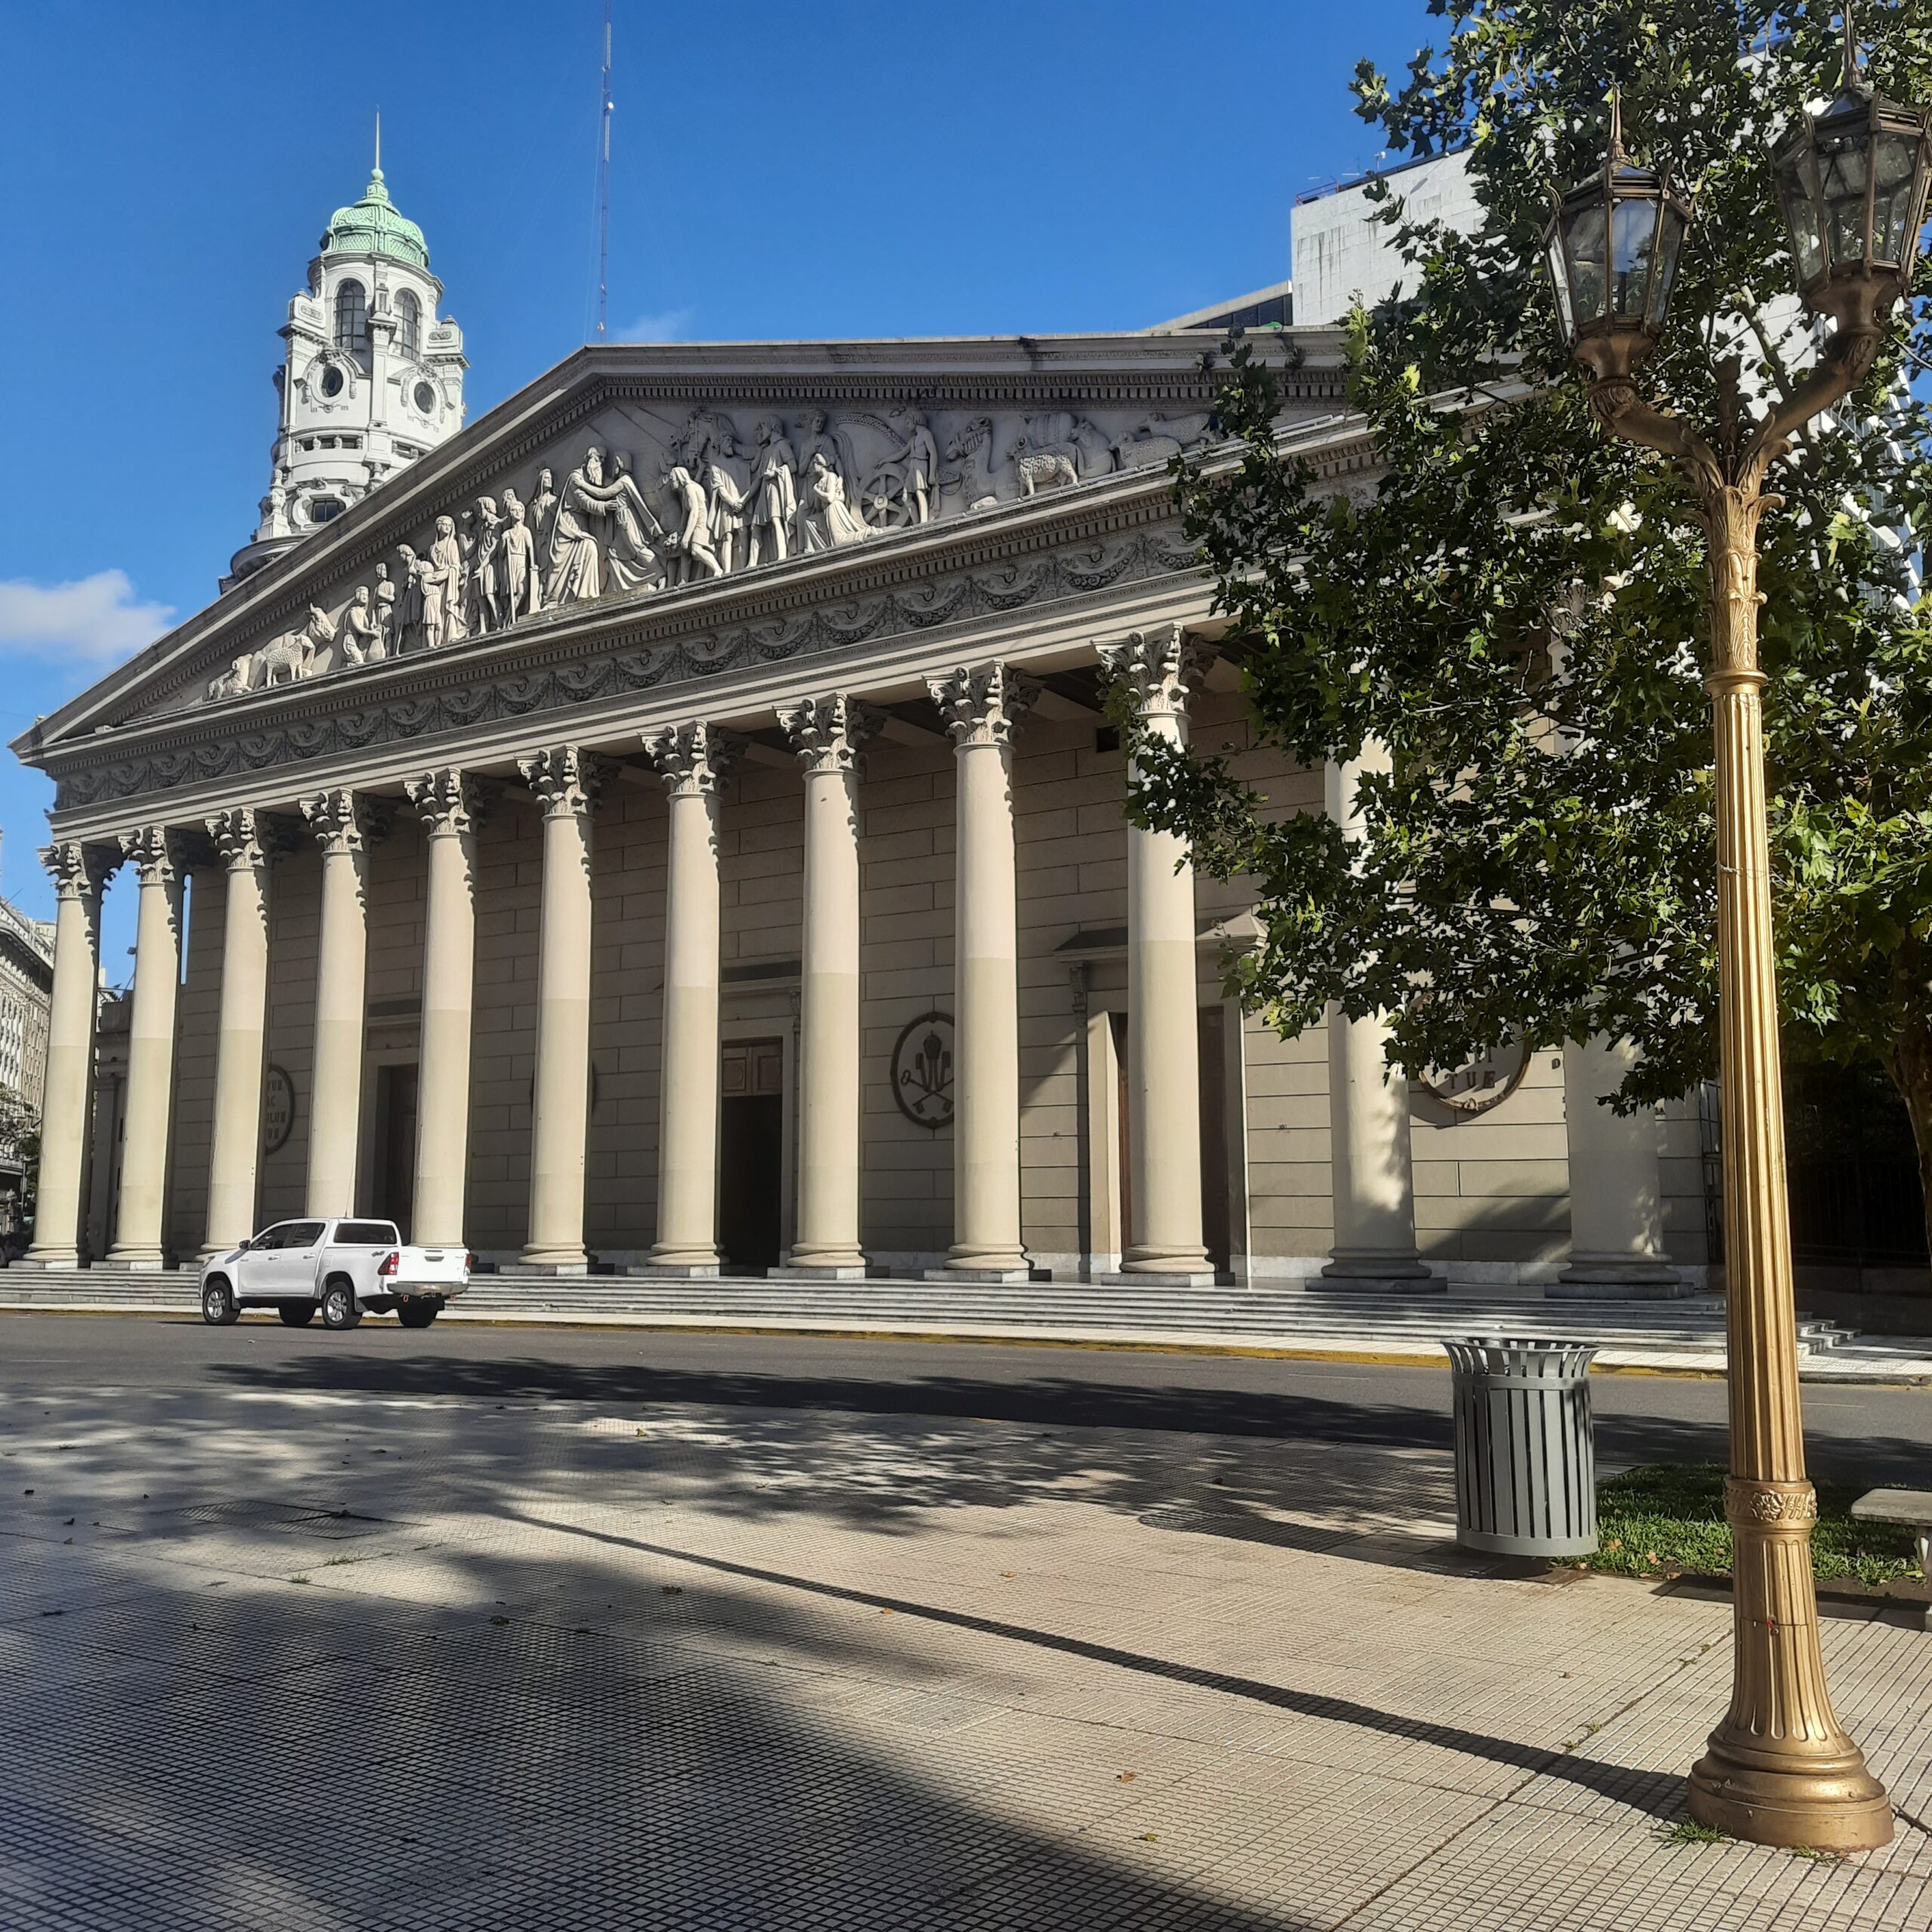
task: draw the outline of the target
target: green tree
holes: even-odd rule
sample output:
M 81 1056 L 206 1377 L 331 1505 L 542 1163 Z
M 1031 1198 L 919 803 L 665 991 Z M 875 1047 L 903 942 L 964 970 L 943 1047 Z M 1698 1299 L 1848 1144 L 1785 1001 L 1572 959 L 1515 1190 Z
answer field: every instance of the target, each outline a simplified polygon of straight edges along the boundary
M 36 1201 L 41 1125 L 39 1111 L 11 1088 L 0 1086 L 0 1152 L 17 1157 L 23 1164 L 19 1204 L 20 1227 L 3 1232 L 18 1233 L 31 1225 Z
M 1180 475 L 1187 528 L 1217 579 L 1258 736 L 1310 765 L 1385 745 L 1390 768 L 1364 776 L 1360 844 L 1316 815 L 1273 817 L 1211 745 L 1181 757 L 1144 743 L 1130 808 L 1143 821 L 1184 832 L 1209 873 L 1252 878 L 1266 942 L 1232 968 L 1243 997 L 1288 1035 L 1316 1023 L 1331 1000 L 1350 1017 L 1392 1016 L 1391 1060 L 1414 1074 L 1522 1035 L 1533 1050 L 1607 1033 L 1640 1048 L 1620 1107 L 1681 1095 L 1715 1070 L 1716 967 L 1704 541 L 1692 494 L 1663 461 L 1602 431 L 1558 340 L 1540 258 L 1550 183 L 1565 187 L 1601 167 L 1614 87 L 1632 152 L 1695 186 L 1698 204 L 1663 345 L 1641 377 L 1651 397 L 1701 422 L 1790 380 L 1792 335 L 1779 328 L 1778 299 L 1795 285 L 1766 149 L 1795 114 L 1837 90 L 1841 32 L 1830 8 L 1739 0 L 1430 0 L 1451 30 L 1395 84 L 1364 63 L 1355 92 L 1394 152 L 1420 156 L 1467 144 L 1481 225 L 1470 236 L 1407 220 L 1395 194 L 1382 207 L 1412 266 L 1410 288 L 1349 325 L 1349 383 L 1384 467 L 1367 500 L 1324 488 L 1279 450 L 1275 368 L 1250 343 L 1227 351 L 1222 420 L 1237 453 Z M 1932 321 L 1923 302 L 1906 315 L 1860 394 L 1807 429 L 1772 476 L 1785 505 L 1765 522 L 1761 579 L 1771 826 L 1784 1041 L 1789 1058 L 1882 1065 L 1909 1108 L 1932 1204 L 1932 629 L 1918 590 L 1918 537 L 1932 509 L 1932 420 L 1903 386 L 1932 353 Z M 1932 11 L 1900 0 L 1859 11 L 1872 78 L 1897 98 L 1932 102 Z

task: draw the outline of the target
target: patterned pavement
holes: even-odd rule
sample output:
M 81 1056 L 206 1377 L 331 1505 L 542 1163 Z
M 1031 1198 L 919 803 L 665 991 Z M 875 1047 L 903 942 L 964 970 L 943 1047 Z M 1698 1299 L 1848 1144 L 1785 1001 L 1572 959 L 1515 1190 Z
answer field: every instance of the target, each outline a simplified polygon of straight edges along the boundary
M 1557 1583 L 1474 1570 L 1449 1548 L 1450 1469 L 1437 1453 L 1188 1434 L 797 1411 L 342 1395 L 243 1387 L 11 1401 L 0 1426 L 0 1927 L 38 1930 L 599 1928 L 1290 1929 L 1818 1932 L 1932 1926 L 1932 1639 L 1904 1611 L 1829 1621 L 1826 1651 L 1841 1707 L 1903 1814 L 1889 1850 L 1847 1863 L 1670 1839 L 1686 1766 L 1726 1699 L 1728 1607 L 1608 1578 Z

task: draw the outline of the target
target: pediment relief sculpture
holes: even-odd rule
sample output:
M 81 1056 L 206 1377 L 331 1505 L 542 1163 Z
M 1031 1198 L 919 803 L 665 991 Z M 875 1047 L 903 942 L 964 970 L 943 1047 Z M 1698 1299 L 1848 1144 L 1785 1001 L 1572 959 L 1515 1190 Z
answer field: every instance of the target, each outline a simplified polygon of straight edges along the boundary
M 742 413 L 703 405 L 675 417 L 629 405 L 599 417 L 588 441 L 503 478 L 386 556 L 337 605 L 312 607 L 306 623 L 233 659 L 205 685 L 210 703 L 503 632 L 542 615 L 609 598 L 639 596 L 864 543 L 876 536 L 1034 497 L 1129 470 L 1158 468 L 1210 440 L 1211 417 L 1118 411 L 1111 425 L 1072 411 L 829 411 L 814 406 Z

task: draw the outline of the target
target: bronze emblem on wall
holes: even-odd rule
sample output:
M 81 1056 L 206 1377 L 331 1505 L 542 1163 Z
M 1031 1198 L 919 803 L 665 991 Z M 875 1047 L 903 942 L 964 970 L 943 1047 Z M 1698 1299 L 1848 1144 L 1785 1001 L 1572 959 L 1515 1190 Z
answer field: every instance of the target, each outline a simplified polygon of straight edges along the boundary
M 899 1035 L 892 1054 L 890 1077 L 894 1097 L 903 1113 L 915 1124 L 934 1131 L 950 1125 L 954 1118 L 954 1020 L 951 1015 L 933 1010 L 910 1021 Z
M 287 1144 L 294 1124 L 296 1104 L 294 1084 L 287 1070 L 272 1063 L 266 1069 L 263 1092 L 263 1136 L 264 1154 L 273 1155 Z

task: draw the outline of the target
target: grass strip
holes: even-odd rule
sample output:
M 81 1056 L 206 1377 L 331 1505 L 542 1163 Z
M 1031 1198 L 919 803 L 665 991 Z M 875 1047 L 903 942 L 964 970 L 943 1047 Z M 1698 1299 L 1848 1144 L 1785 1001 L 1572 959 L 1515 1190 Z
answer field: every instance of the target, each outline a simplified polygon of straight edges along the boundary
M 1574 1559 L 1576 1565 L 1619 1574 L 1664 1577 L 1684 1574 L 1728 1577 L 1733 1570 L 1733 1534 L 1724 1516 L 1724 1468 L 1708 1465 L 1642 1465 L 1603 1481 L 1598 1489 L 1599 1549 L 1594 1557 Z M 1918 1574 L 1912 1532 L 1902 1526 L 1854 1521 L 1848 1512 L 1864 1487 L 1822 1482 L 1817 1484 L 1820 1513 L 1810 1542 L 1814 1576 L 1822 1583 L 1852 1580 L 1875 1588 Z

